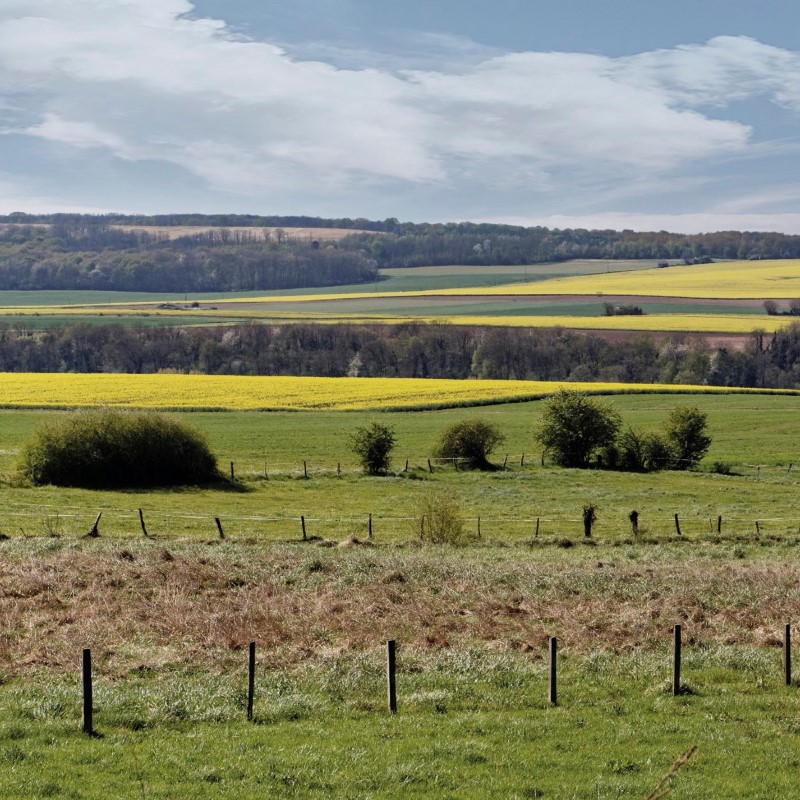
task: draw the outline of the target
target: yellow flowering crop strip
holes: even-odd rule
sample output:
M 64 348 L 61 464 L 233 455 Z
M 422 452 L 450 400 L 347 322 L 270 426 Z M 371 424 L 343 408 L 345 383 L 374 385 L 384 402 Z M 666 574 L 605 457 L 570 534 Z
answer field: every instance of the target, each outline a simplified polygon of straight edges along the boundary
M 726 387 L 681 386 L 650 384 L 595 383 L 572 383 L 489 380 L 442 380 L 378 378 L 249 377 L 170 374 L 132 375 L 128 374 L 5 373 L 0 373 L 0 407 L 57 408 L 117 407 L 150 409 L 255 411 L 264 410 L 405 410 L 465 406 L 519 401 L 543 397 L 563 386 L 595 393 L 727 393 L 754 390 L 732 390 Z M 800 394 L 787 390 L 776 393 Z
M 587 295 L 670 297 L 679 297 L 703 299 L 800 299 L 800 260 L 795 259 L 779 260 L 719 262 L 705 265 L 685 265 L 651 269 L 568 277 L 490 287 L 474 287 L 403 292 L 368 292 L 348 294 L 322 293 L 314 295 L 249 298 L 249 302 L 279 303 L 284 302 L 345 300 L 420 296 L 496 296 Z M 235 301 L 219 300 L 220 304 Z
M 204 325 L 231 323 L 236 320 L 250 320 L 281 323 L 306 322 L 326 323 L 379 324 L 387 325 L 413 322 L 476 326 L 493 326 L 539 328 L 559 327 L 576 330 L 605 330 L 698 333 L 747 334 L 758 328 L 770 334 L 788 326 L 798 318 L 777 315 L 757 314 L 703 314 L 683 313 L 607 316 L 540 315 L 533 316 L 513 315 L 449 315 L 445 313 L 427 316 L 351 311 L 344 313 L 313 311 L 287 310 L 266 303 L 261 307 L 255 305 L 247 310 L 233 307 L 216 310 L 184 311 L 167 310 L 147 311 L 121 308 L 106 314 L 110 323 L 116 318 L 126 316 L 146 316 L 201 320 Z M 16 314 L 22 319 L 27 313 L 39 316 L 85 315 L 91 312 L 84 308 L 37 307 L 35 311 L 16 309 Z

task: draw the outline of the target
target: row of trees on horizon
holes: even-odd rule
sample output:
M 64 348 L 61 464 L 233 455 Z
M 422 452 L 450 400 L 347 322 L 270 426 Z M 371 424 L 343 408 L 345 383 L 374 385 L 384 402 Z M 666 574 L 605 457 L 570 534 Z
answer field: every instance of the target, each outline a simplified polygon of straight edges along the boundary
M 0 325 L 0 372 L 90 372 L 152 373 L 161 371 L 194 372 L 215 374 L 450 378 L 476 378 L 655 383 L 780 388 L 800 387 L 800 323 L 792 324 L 772 335 L 754 332 L 743 351 L 711 347 L 703 338 L 681 335 L 665 338 L 642 334 L 620 342 L 564 329 L 484 328 L 415 323 L 392 326 L 291 324 L 278 326 L 247 324 L 229 327 L 133 328 L 120 325 L 77 325 L 49 331 L 32 331 L 19 326 Z
M 264 290 L 374 282 L 381 268 L 447 265 L 521 265 L 582 258 L 601 259 L 653 259 L 669 264 L 711 259 L 800 258 L 800 235 L 735 231 L 690 235 L 661 232 L 534 228 L 474 223 L 423 224 L 297 217 L 274 217 L 178 215 L 144 217 L 73 215 L 11 215 L 0 218 L 0 290 L 81 289 L 163 292 Z M 285 236 L 279 228 L 298 225 L 308 228 L 340 227 L 353 230 L 353 234 L 336 241 Z M 114 225 L 207 225 L 215 228 L 174 239 L 154 231 L 127 231 Z M 251 230 L 225 230 L 234 225 Z M 266 224 L 280 230 L 267 231 Z

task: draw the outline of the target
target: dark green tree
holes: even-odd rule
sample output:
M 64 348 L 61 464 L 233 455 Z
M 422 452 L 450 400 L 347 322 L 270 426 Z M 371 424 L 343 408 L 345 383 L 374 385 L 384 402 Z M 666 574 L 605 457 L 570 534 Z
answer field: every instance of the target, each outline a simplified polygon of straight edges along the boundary
M 494 448 L 504 440 L 504 436 L 495 424 L 484 419 L 477 418 L 463 420 L 452 424 L 443 432 L 434 451 L 436 457 L 446 459 L 455 459 L 472 468 L 483 469 L 491 468 L 488 458 Z
M 563 389 L 555 393 L 545 402 L 540 421 L 534 436 L 559 466 L 586 468 L 599 451 L 615 442 L 621 423 L 621 417 L 613 407 L 578 391 Z
M 671 451 L 673 468 L 685 470 L 695 466 L 706 454 L 711 443 L 711 437 L 706 434 L 707 422 L 707 415 L 695 406 L 684 405 L 673 408 L 668 417 L 665 427 L 664 434 Z
M 389 472 L 391 452 L 396 442 L 394 431 L 391 427 L 373 420 L 368 425 L 357 428 L 349 435 L 349 444 L 351 451 L 357 455 L 365 473 L 369 475 L 384 475 Z

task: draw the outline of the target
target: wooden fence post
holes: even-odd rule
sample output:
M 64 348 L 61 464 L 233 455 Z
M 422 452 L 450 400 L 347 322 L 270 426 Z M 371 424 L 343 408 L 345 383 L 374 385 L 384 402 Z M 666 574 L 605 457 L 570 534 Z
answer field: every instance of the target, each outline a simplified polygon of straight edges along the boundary
M 677 623 L 674 627 L 674 652 L 673 675 L 673 696 L 677 696 L 681 694 L 681 625 Z
M 254 697 L 255 679 L 256 655 L 256 642 L 250 642 L 249 647 L 248 670 L 248 684 L 247 707 L 247 720 L 252 722 L 253 718 Z
M 371 541 L 373 538 L 373 524 L 372 515 L 370 512 L 368 520 L 368 537 Z
M 523 452 L 521 456 L 520 463 L 520 467 L 524 467 L 525 453 Z
M 717 533 L 721 535 L 722 529 L 722 517 L 720 514 L 717 519 Z
M 407 458 L 405 461 L 405 466 L 403 472 L 408 472 L 409 462 L 409 461 Z
M 682 534 L 680 527 L 679 518 L 679 516 L 676 512 L 674 515 L 674 520 L 675 524 L 676 532 L 679 537 L 683 535 Z
M 100 536 L 98 526 L 103 512 L 99 512 L 91 528 L 85 536 L 91 538 L 96 538 Z
M 786 623 L 784 634 L 784 677 L 786 686 L 792 686 L 792 673 L 791 650 L 791 625 Z
M 146 528 L 144 520 L 143 513 L 141 507 L 138 511 L 140 522 L 141 528 L 144 536 L 149 538 L 149 534 Z
M 430 459 L 427 460 L 428 465 L 429 473 L 432 473 L 433 471 L 432 465 Z
M 549 642 L 549 658 L 548 681 L 548 694 L 549 702 L 553 705 L 557 705 L 557 641 L 556 637 L 550 637 Z
M 508 454 L 506 454 L 503 462 L 502 469 L 505 470 L 507 469 Z
M 91 658 L 91 650 L 87 648 L 83 649 L 82 660 L 82 677 L 83 699 L 82 727 L 83 733 L 90 736 L 94 734 L 93 725 L 92 675 Z
M 337 477 L 341 477 L 341 462 L 337 463 Z
M 232 460 L 230 463 L 230 476 L 232 481 L 234 481 L 235 480 L 235 476 L 234 463 Z
M 387 675 L 388 707 L 391 713 L 397 713 L 396 688 L 396 669 L 395 640 L 388 640 L 386 643 L 387 667 L 386 665 Z
M 477 518 L 477 537 L 480 538 L 481 536 L 481 518 L 479 515 Z
M 307 536 L 306 529 L 305 519 L 303 515 L 301 515 L 301 524 L 302 536 L 302 540 L 305 541 L 307 540 Z
M 215 518 L 215 522 L 218 532 L 220 539 L 225 539 L 225 537 L 223 529 L 221 523 L 220 518 L 216 517 Z
M 304 459 L 303 465 L 304 473 L 304 478 L 307 479 L 308 479 L 307 463 Z
M 540 519 L 538 516 L 536 519 L 535 537 L 537 537 L 538 539 L 539 533 L 540 523 Z

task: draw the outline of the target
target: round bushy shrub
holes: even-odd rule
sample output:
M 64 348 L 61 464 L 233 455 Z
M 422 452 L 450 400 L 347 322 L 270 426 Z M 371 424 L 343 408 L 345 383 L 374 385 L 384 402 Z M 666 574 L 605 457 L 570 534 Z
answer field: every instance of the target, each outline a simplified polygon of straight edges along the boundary
M 215 459 L 202 433 L 178 421 L 161 414 L 128 412 L 109 410 L 92 410 L 69 415 L 39 427 L 20 454 L 18 469 L 21 476 L 35 484 L 93 488 L 153 487 L 202 484 L 220 479 Z
M 453 423 L 444 430 L 434 450 L 434 455 L 439 458 L 460 461 L 466 466 L 482 469 L 490 468 L 488 458 L 495 446 L 504 441 L 504 436 L 495 424 L 486 420 L 478 418 L 470 418 Z

